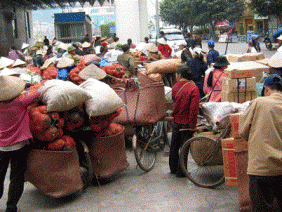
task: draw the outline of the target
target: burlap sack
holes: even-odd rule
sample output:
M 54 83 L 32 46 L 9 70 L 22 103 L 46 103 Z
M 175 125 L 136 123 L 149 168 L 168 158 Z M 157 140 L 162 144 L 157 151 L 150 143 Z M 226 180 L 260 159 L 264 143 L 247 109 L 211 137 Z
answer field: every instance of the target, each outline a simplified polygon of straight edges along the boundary
M 137 72 L 137 77 L 139 81 L 141 84 L 141 86 L 143 86 L 153 83 L 157 81 L 162 81 L 162 77 L 161 74 L 157 73 L 155 74 L 151 74 L 147 75 L 145 70 L 141 72 Z
M 32 183 L 35 187 L 46 195 L 53 197 L 58 198 L 64 197 L 78 192 L 83 189 L 83 181 L 82 181 L 79 169 L 79 160 L 76 148 L 71 151 L 59 151 L 37 150 L 33 149 L 29 154 L 27 162 L 26 181 Z
M 227 58 L 229 62 L 239 62 L 252 61 L 261 60 L 265 58 L 264 53 L 260 52 L 261 53 L 252 53 L 236 54 L 231 54 L 227 55 Z
M 122 108 L 122 112 L 119 116 L 114 119 L 114 122 L 123 125 L 131 124 L 146 125 L 155 123 L 165 117 L 166 113 L 166 103 L 164 89 L 164 83 L 160 82 L 156 82 L 142 86 L 141 84 L 141 88 L 132 89 L 120 88 L 114 88 L 117 94 L 121 97 L 125 104 Z
M 127 168 L 129 164 L 128 164 L 126 156 L 125 147 L 124 128 L 119 134 L 111 136 L 103 137 L 98 137 L 94 138 L 89 147 L 89 152 L 91 159 L 93 167 L 93 173 L 99 178 L 108 178 L 113 176 L 117 174 Z
M 146 74 L 158 73 L 162 74 L 167 73 L 172 73 L 176 72 L 177 68 L 182 65 L 181 60 L 182 59 L 162 59 L 164 60 L 153 61 L 155 62 L 147 63 L 145 66 L 146 70 Z

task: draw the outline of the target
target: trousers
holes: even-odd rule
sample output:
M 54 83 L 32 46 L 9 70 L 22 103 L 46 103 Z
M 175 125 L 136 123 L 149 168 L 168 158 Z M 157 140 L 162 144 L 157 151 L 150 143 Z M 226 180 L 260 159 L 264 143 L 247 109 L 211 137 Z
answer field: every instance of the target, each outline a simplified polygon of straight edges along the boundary
M 10 163 L 10 181 L 8 195 L 7 207 L 6 211 L 8 212 L 17 211 L 17 205 L 22 195 L 24 188 L 24 177 L 26 169 L 27 163 L 26 165 L 27 157 L 29 152 L 29 148 L 30 147 L 26 146 L 21 149 L 13 151 L 0 151 L 0 199 L 2 198 L 4 189 L 4 182 L 9 163 Z
M 281 193 L 282 189 L 282 176 L 261 176 L 249 175 L 250 184 L 249 185 L 249 189 L 252 206 L 254 212 L 264 212 L 281 211 L 282 209 L 282 197 Z M 274 208 L 273 206 L 274 198 L 276 198 L 278 205 L 280 209 Z
M 176 174 L 176 173 L 181 174 L 182 172 L 179 162 L 179 151 L 182 146 L 188 139 L 192 138 L 193 134 L 193 131 L 188 130 L 182 131 L 178 131 L 181 129 L 188 129 L 189 127 L 189 125 L 184 125 L 175 123 L 173 124 L 172 135 L 171 144 L 169 156 L 169 165 L 171 173 Z

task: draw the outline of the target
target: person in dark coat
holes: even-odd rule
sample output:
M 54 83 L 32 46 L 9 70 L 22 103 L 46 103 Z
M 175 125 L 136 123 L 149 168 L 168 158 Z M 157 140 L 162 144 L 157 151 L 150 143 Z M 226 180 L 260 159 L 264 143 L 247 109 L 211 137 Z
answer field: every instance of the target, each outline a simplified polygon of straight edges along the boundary
M 44 45 L 49 46 L 50 44 L 49 39 L 47 37 L 46 35 L 43 41 Z
M 207 57 L 207 64 L 209 67 L 212 63 L 214 64 L 216 60 L 219 55 L 219 52 L 214 49 L 214 44 L 216 43 L 212 40 L 211 39 L 208 43 L 208 47 L 209 51 Z
M 198 87 L 200 92 L 201 97 L 204 97 L 205 95 L 203 91 L 203 87 L 204 83 L 205 72 L 207 69 L 207 65 L 204 61 L 203 53 L 201 48 L 197 47 L 195 47 L 192 51 L 192 53 L 193 59 L 192 59 L 187 62 L 187 64 L 190 68 L 193 74 L 193 80 Z

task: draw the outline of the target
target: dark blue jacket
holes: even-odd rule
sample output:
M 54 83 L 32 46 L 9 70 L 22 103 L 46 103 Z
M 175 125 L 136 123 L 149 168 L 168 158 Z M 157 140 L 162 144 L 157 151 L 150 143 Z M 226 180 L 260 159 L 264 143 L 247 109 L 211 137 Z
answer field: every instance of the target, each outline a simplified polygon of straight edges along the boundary
M 208 52 L 207 59 L 207 63 L 208 67 L 211 63 L 215 63 L 216 60 L 219 55 L 219 52 L 213 49 L 212 49 Z

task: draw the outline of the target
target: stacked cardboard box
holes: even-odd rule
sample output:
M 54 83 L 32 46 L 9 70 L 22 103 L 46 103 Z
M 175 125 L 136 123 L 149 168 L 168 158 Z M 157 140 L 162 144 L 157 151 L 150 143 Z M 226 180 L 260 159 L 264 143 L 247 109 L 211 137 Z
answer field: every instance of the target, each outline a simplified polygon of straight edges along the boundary
M 231 62 L 239 62 L 252 61 L 261 60 L 265 58 L 264 54 L 261 52 L 259 53 L 251 53 L 235 54 L 228 54 L 227 57 L 228 61 Z

